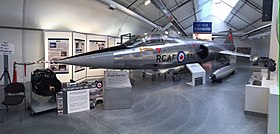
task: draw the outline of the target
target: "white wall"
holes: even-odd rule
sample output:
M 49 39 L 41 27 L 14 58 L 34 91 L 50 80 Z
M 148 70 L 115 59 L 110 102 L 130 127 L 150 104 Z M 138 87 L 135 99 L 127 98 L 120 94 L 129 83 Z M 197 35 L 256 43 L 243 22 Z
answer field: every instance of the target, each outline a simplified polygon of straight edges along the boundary
M 25 26 L 28 27 L 47 29 L 72 30 L 70 31 L 86 32 L 109 35 L 118 36 L 119 29 L 121 29 L 120 35 L 129 32 L 136 34 L 140 33 L 143 34 L 147 29 L 152 30 L 152 27 L 129 16 L 117 10 L 112 10 L 108 9 L 108 6 L 94 0 L 26 0 L 25 21 Z
M 45 29 L 52 30 L 74 31 L 88 33 L 117 36 L 128 33 L 137 34 L 142 34 L 151 31 L 153 28 L 149 25 L 123 13 L 117 10 L 112 10 L 108 9 L 108 6 L 93 0 L 0 0 L 0 27 L 8 27 Z M 9 71 L 12 78 L 12 65 L 13 61 L 20 62 L 25 62 L 36 61 L 44 57 L 44 46 L 43 31 L 39 30 L 27 30 L 4 28 L 0 28 L 0 42 L 8 41 L 15 44 L 15 55 L 9 57 Z M 17 67 L 18 75 L 18 81 L 30 81 L 30 72 L 38 68 L 43 68 L 42 64 L 29 66 L 27 68 L 27 77 L 24 77 L 23 67 L 19 66 Z M 0 54 L 0 73 L 3 73 L 3 56 Z M 0 85 L 2 85 L 4 81 L 0 81 Z
M 14 61 L 18 62 L 22 62 L 22 55 L 23 51 L 22 42 L 22 30 L 8 29 L 0 29 L 0 42 L 8 42 L 13 43 L 15 48 L 14 53 L 14 55 L 8 56 L 8 60 L 9 62 L 8 67 L 9 65 L 9 72 L 12 80 L 13 70 L 13 63 Z M 2 75 L 4 68 L 3 55 L 0 55 L 0 72 Z M 18 76 L 18 78 L 21 82 L 23 79 L 23 73 L 21 73 Z M 18 72 L 22 72 L 23 68 L 19 67 L 17 69 Z M 3 79 L 1 82 L 0 80 L 0 84 L 3 84 Z

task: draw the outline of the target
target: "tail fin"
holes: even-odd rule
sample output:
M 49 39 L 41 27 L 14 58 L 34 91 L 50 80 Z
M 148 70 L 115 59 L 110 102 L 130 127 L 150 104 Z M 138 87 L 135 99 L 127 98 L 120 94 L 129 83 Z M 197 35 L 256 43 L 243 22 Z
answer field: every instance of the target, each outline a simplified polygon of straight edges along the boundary
M 233 39 L 232 30 L 231 27 L 228 32 L 228 34 L 226 40 L 225 39 L 224 43 L 233 43 Z
M 226 40 L 225 39 L 224 43 L 228 44 L 228 48 L 227 46 L 228 50 L 233 51 L 235 51 L 235 47 L 233 41 L 232 29 L 230 28 L 228 32 L 228 34 Z

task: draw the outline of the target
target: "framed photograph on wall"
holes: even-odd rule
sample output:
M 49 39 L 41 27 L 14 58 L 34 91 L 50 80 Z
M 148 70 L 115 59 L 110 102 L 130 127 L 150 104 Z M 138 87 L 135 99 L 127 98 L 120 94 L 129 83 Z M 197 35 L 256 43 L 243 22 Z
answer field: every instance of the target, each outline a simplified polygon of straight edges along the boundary
M 101 50 L 105 48 L 107 48 L 107 36 L 93 35 L 87 35 L 87 52 L 99 50 Z M 87 77 L 99 77 L 104 75 L 104 71 L 107 69 L 96 69 L 89 67 L 87 67 Z
M 51 61 L 55 61 L 59 59 L 65 58 L 69 56 L 69 39 L 67 38 L 48 38 L 48 59 Z M 64 64 L 54 63 L 49 63 L 48 68 L 49 68 L 55 72 L 57 74 L 68 74 L 69 72 L 69 66 Z
M 87 43 L 86 40 L 86 34 L 84 34 L 73 32 L 73 55 L 78 55 L 86 52 Z M 75 81 L 78 81 L 83 79 L 86 78 L 86 67 L 73 65 L 73 75 L 72 79 Z
M 66 58 L 67 57 L 72 56 L 72 32 L 62 32 L 50 31 L 46 31 L 44 32 L 45 52 L 45 61 L 54 61 L 58 59 Z M 72 79 L 72 65 L 68 65 L 55 63 L 45 63 L 45 68 L 49 68 L 53 70 L 56 74 L 57 78 L 62 82 L 69 82 L 70 79 Z

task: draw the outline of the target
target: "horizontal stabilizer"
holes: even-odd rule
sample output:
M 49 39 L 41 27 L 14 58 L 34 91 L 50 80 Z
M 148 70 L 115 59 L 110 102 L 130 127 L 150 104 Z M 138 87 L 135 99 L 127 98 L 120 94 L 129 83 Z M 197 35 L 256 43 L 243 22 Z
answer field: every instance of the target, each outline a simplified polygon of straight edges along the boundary
M 251 55 L 245 54 L 244 53 L 240 53 L 232 51 L 224 50 L 225 51 L 221 51 L 218 53 L 223 54 L 230 55 L 244 57 L 251 58 Z

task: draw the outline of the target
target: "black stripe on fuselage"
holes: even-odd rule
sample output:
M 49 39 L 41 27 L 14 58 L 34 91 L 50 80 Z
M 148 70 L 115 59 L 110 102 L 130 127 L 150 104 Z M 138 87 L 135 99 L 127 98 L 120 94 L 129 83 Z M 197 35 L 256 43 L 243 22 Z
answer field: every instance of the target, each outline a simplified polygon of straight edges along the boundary
M 116 46 L 103 49 L 99 50 L 92 51 L 85 53 L 80 54 L 65 58 L 61 59 L 62 60 L 63 60 L 76 57 L 85 56 L 87 55 L 100 53 L 114 51 L 119 50 L 126 49 L 128 48 L 124 45 L 118 45 L 120 46 Z

